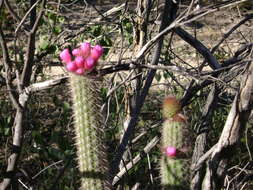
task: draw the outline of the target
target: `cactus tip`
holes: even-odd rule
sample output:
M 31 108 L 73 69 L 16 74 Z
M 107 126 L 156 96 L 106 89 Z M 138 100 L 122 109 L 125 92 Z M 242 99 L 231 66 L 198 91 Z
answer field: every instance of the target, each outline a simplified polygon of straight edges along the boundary
M 171 118 L 175 115 L 180 112 L 181 108 L 181 105 L 179 100 L 175 97 L 171 95 L 170 95 L 166 97 L 163 102 L 163 114 L 164 118 Z

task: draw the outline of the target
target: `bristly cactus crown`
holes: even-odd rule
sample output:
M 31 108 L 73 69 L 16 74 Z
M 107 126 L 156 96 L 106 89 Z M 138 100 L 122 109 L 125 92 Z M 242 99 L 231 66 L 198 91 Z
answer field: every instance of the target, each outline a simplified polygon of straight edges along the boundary
M 78 75 L 82 75 L 86 74 L 90 72 L 94 69 L 97 64 L 98 60 L 102 55 L 103 53 L 103 49 L 100 45 L 96 45 L 93 47 L 91 47 L 90 43 L 86 42 L 83 42 L 79 47 L 72 50 L 72 52 L 71 53 L 69 49 L 64 49 L 60 54 L 60 58 L 63 63 L 64 63 L 67 70 Z

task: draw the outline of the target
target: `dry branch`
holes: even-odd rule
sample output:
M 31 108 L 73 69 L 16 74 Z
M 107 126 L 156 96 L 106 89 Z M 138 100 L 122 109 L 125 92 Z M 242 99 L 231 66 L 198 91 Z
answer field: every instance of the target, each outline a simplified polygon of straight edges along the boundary
M 217 188 L 217 184 L 213 183 L 217 180 L 217 177 L 225 177 L 218 174 L 218 170 L 221 170 L 220 166 L 225 170 L 226 163 L 226 159 L 230 159 L 228 157 L 227 151 L 230 151 L 230 154 L 233 154 L 235 149 L 234 148 L 239 141 L 245 128 L 249 116 L 252 109 L 253 91 L 253 62 L 251 62 L 246 70 L 244 75 L 240 86 L 240 90 L 234 99 L 232 107 L 230 111 L 218 142 L 213 151 L 211 157 L 210 161 L 208 163 L 207 173 L 204 182 L 204 189 L 209 190 Z M 221 172 L 224 173 L 225 171 Z
M 159 141 L 159 139 L 157 136 L 153 138 L 145 147 L 142 152 L 143 153 L 141 153 L 137 155 L 127 164 L 120 170 L 114 178 L 112 184 L 113 182 L 113 186 L 114 185 L 121 179 L 123 175 L 127 172 L 133 167 L 142 159 L 144 155 L 142 154 L 146 154 L 149 153 L 151 149 L 155 147 Z
M 11 154 L 8 159 L 7 168 L 4 174 L 4 178 L 0 185 L 0 190 L 6 190 L 10 185 L 15 175 L 17 164 L 19 159 L 22 146 L 23 136 L 23 129 L 24 115 L 26 111 L 26 104 L 29 97 L 29 93 L 23 89 L 30 83 L 30 79 L 32 72 L 32 67 L 34 58 L 35 46 L 35 34 L 38 27 L 39 21 L 41 18 L 44 10 L 43 9 L 45 5 L 46 0 L 43 0 L 42 5 L 43 8 L 41 10 L 38 17 L 36 19 L 36 12 L 35 7 L 31 10 L 30 21 L 31 27 L 32 29 L 29 34 L 29 40 L 27 48 L 26 56 L 26 60 L 23 72 L 21 77 L 21 81 L 22 89 L 18 90 L 12 86 L 11 75 L 11 61 L 9 57 L 6 43 L 2 29 L 0 29 L 0 39 L 1 47 L 3 51 L 3 59 L 5 71 L 6 79 L 5 79 L 10 98 L 16 110 L 16 112 L 13 127 L 13 136 L 12 141 Z M 31 0 L 31 7 L 35 2 Z M 13 94 L 18 91 L 20 94 Z M 8 8 L 8 1 L 7 3 L 7 10 Z M 19 78 L 16 79 L 19 80 Z

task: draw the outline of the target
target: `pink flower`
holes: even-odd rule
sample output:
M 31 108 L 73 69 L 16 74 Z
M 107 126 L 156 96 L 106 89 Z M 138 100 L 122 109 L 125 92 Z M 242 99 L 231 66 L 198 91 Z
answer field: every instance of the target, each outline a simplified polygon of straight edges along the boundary
M 72 72 L 78 75 L 81 75 L 86 74 L 86 71 L 92 71 L 95 67 L 97 64 L 98 59 L 102 56 L 103 52 L 103 48 L 99 45 L 96 45 L 92 48 L 90 44 L 91 43 L 85 42 L 81 44 L 79 48 L 74 48 L 71 55 L 68 49 L 64 49 L 60 54 L 61 61 L 65 63 L 66 65 L 66 69 L 70 72 Z M 74 60 L 72 60 L 72 58 L 74 55 Z
M 102 46 L 98 45 L 95 45 L 94 48 L 95 49 L 101 53 L 101 56 L 103 54 L 103 50 Z
M 75 62 L 78 68 L 83 68 L 84 66 L 85 60 L 82 56 L 78 56 L 75 58 Z
M 75 56 L 80 56 L 81 54 L 81 50 L 78 48 L 72 50 L 72 55 Z
M 88 57 L 87 59 L 86 57 L 85 66 L 86 71 L 87 70 L 91 70 L 95 67 L 96 63 L 96 62 L 92 57 Z
M 169 146 L 165 148 L 165 152 L 166 156 L 171 157 L 171 158 L 176 157 L 177 153 L 177 149 L 174 147 Z
M 73 72 L 77 70 L 77 66 L 75 62 L 73 61 L 71 61 L 66 64 L 66 69 L 71 72 Z
M 86 42 L 85 42 L 83 43 L 82 43 L 80 47 L 82 56 L 85 58 L 88 56 L 89 56 L 91 50 L 91 46 L 90 43 Z
M 79 68 L 74 72 L 78 75 L 83 75 L 85 72 L 84 68 Z
M 60 54 L 60 57 L 62 61 L 63 62 L 67 63 L 71 61 L 71 57 L 70 53 L 68 49 L 64 49 Z
M 101 57 L 103 53 L 103 48 L 99 45 L 94 46 L 91 50 L 91 54 L 90 54 L 92 58 L 95 58 L 93 59 L 97 60 Z

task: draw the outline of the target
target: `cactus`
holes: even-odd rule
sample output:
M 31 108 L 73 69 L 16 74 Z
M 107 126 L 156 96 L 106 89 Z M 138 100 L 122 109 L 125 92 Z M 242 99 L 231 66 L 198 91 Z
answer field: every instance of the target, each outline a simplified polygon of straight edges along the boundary
M 81 176 L 81 189 L 86 190 L 102 190 L 111 189 L 107 179 L 107 176 L 106 172 L 108 164 L 107 163 L 105 146 L 103 143 L 103 118 L 100 111 L 99 84 L 102 82 L 94 77 L 89 77 L 89 74 L 95 67 L 99 58 L 102 54 L 102 48 L 97 46 L 93 48 L 90 47 L 89 43 L 84 43 L 78 48 L 73 50 L 71 55 L 68 49 L 63 50 L 60 55 L 61 60 L 65 65 L 66 69 L 71 72 L 69 77 L 70 87 L 72 94 L 74 118 L 74 124 L 75 128 L 78 166 Z
M 162 130 L 162 150 L 163 154 L 161 160 L 160 167 L 161 165 L 160 173 L 161 171 L 161 180 L 163 188 L 167 190 L 187 189 L 188 184 L 187 183 L 187 176 L 189 176 L 189 161 L 188 159 L 190 151 L 190 147 L 189 132 L 187 128 L 187 124 L 185 116 L 180 113 L 181 106 L 179 102 L 175 97 L 170 96 L 165 99 L 163 106 L 163 112 L 165 119 Z
M 181 106 L 180 102 L 176 99 L 177 98 L 171 95 L 170 95 L 166 97 L 163 102 L 163 117 L 166 118 L 164 119 L 171 118 L 175 115 L 180 112 L 181 108 Z

